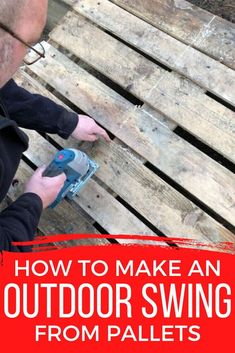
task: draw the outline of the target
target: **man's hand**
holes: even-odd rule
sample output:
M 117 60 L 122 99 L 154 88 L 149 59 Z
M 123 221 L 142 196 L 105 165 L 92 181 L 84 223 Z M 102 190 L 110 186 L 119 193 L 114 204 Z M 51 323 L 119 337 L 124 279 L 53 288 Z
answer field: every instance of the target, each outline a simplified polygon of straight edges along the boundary
M 56 198 L 63 186 L 66 179 L 66 177 L 64 173 L 58 176 L 54 177 L 43 177 L 42 175 L 46 168 L 47 167 L 39 167 L 35 172 L 31 178 L 30 178 L 26 184 L 24 193 L 28 192 L 37 194 L 41 199 L 43 204 L 43 208 L 45 208 L 49 206 Z
M 111 141 L 106 131 L 102 128 L 91 118 L 87 116 L 83 115 L 79 115 L 79 121 L 76 127 L 71 136 L 75 138 L 76 139 L 88 141 L 94 141 L 101 137 L 107 142 Z

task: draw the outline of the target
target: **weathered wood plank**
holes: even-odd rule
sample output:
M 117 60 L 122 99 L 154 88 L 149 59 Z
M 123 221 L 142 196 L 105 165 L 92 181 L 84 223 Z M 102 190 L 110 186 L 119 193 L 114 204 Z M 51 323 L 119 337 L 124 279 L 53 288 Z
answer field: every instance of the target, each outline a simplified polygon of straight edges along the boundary
M 131 155 L 126 149 L 113 143 L 105 144 L 100 141 L 91 149 L 90 154 L 98 163 L 100 167 L 96 175 L 149 221 L 160 230 L 169 236 L 191 237 L 198 240 L 210 240 L 213 242 L 224 240 L 232 240 L 234 237 L 232 233 L 216 222 L 179 193 L 150 171 L 138 160 Z M 31 140 L 30 149 L 25 152 L 26 156 L 31 159 L 33 163 L 38 164 L 48 163 L 55 151 L 51 145 L 39 135 L 35 132 L 30 131 L 29 133 Z M 43 154 L 39 153 L 42 149 L 46 152 Z
M 51 34 L 53 40 L 64 46 L 76 55 L 116 82 L 136 96 L 167 116 L 201 140 L 232 161 L 235 161 L 234 113 L 208 97 L 197 92 L 196 97 L 186 90 L 192 85 L 185 80 L 180 78 L 176 75 L 166 72 L 148 60 L 97 28 L 82 17 L 69 13 L 64 20 L 63 24 L 57 27 Z
M 235 69 L 235 25 L 223 19 L 197 7 L 186 1 L 182 0 L 144 0 L 111 0 L 115 3 L 174 37 L 175 37 L 189 45 L 194 47 L 230 67 Z M 74 3 L 74 0 L 70 1 L 66 0 L 66 2 Z
M 155 233 L 146 226 L 135 216 L 125 208 L 125 207 L 106 191 L 99 186 L 95 181 L 92 181 L 85 186 L 79 197 L 75 198 L 73 202 L 76 202 L 108 232 L 112 234 L 118 234 L 122 233 L 127 234 L 150 234 L 154 235 Z M 30 149 L 24 153 L 35 165 L 47 164 L 51 161 L 56 151 L 55 147 L 54 147 L 38 134 L 32 131 L 26 131 L 31 138 L 30 143 Z M 63 202 L 62 210 L 66 209 L 68 203 Z M 64 146 L 68 147 L 68 143 L 66 140 Z M 76 142 L 74 142 L 72 147 L 76 147 Z M 40 151 L 44 151 L 43 157 Z M 100 206 L 96 210 L 96 206 Z
M 114 202 L 114 206 L 113 209 L 115 213 L 114 219 L 119 218 L 119 224 L 118 232 L 124 234 L 128 228 L 127 234 L 140 234 L 157 235 L 155 233 L 141 222 L 140 223 L 136 217 L 127 217 L 127 212 L 125 208 L 121 206 L 117 207 L 115 203 L 119 203 L 114 199 L 117 195 L 102 182 L 102 187 L 95 183 L 96 187 L 96 194 L 99 190 L 97 197 L 104 202 L 103 206 L 106 206 Z M 17 83 L 32 93 L 41 94 L 53 100 L 58 104 L 60 104 L 69 110 L 69 108 L 37 81 L 25 72 L 24 70 L 20 69 L 15 75 L 14 77 Z M 78 204 L 79 200 L 75 206 L 79 208 L 79 212 L 85 212 L 85 217 L 91 224 L 95 222 L 101 223 L 104 229 L 109 229 L 110 233 L 115 234 L 115 231 L 112 224 L 110 225 L 112 218 L 110 214 L 110 207 L 108 206 L 109 213 L 106 209 L 104 211 L 98 204 L 97 209 L 98 213 L 94 215 L 93 213 L 96 209 L 96 207 L 91 209 L 83 202 L 82 204 L 83 208 Z M 176 126 L 173 122 L 166 118 L 155 115 L 155 111 L 146 105 L 144 105 L 143 109 L 150 111 L 153 116 L 162 124 L 168 127 L 173 130 Z M 65 142 L 64 140 L 57 135 L 50 135 L 56 143 L 63 147 L 70 147 L 74 145 L 74 140 L 70 138 Z M 119 226 L 123 224 L 126 226 L 126 222 L 121 221 L 123 217 L 128 219 L 130 224 L 133 225 L 122 230 Z M 104 217 L 109 219 L 108 228 L 104 221 Z M 117 143 L 122 143 L 119 139 L 115 138 L 114 141 Z M 119 239 L 119 243 L 127 243 L 127 241 Z M 146 160 L 138 155 L 143 164 Z M 94 200 L 97 201 L 94 197 L 91 204 L 94 205 Z M 85 142 L 81 148 L 85 149 Z M 117 211 L 119 211 L 119 214 L 117 218 Z M 104 191 L 108 189 L 108 193 Z M 79 193 L 79 199 L 81 196 Z M 91 218 L 93 214 L 93 219 Z
M 152 117 L 152 119 L 154 119 L 161 125 L 173 131 L 177 126 L 177 125 L 174 121 L 167 118 L 167 117 L 160 114 L 154 109 L 148 105 L 147 104 L 143 104 L 139 109 L 139 110 L 144 112 Z
M 157 112 L 152 116 L 151 111 L 146 111 L 141 108 L 137 108 L 118 94 L 54 49 L 50 47 L 47 51 L 47 57 L 45 61 L 38 62 L 32 67 L 33 71 L 46 81 L 50 81 L 51 85 L 74 104 L 78 106 L 89 114 L 135 151 L 194 195 L 231 223 L 235 222 L 235 178 L 233 174 L 169 130 L 161 123 L 160 119 L 156 120 Z
M 24 88 L 34 94 L 40 94 L 47 97 L 52 100 L 58 104 L 64 106 L 67 110 L 71 110 L 69 106 L 68 106 L 59 99 L 52 93 L 49 91 L 37 81 L 22 69 L 19 69 L 14 76 L 16 83 Z M 142 110 L 149 113 L 155 119 L 162 125 L 166 127 L 171 130 L 174 130 L 177 126 L 174 121 L 171 120 L 164 116 L 160 115 L 157 111 L 146 104 L 142 104 L 144 105 L 139 108 Z M 58 143 L 64 141 L 63 139 L 58 136 L 56 136 Z M 70 141 L 71 139 L 72 138 L 67 139 Z M 48 135 L 52 136 L 51 134 Z
M 208 237 L 212 241 L 218 240 L 218 229 L 213 231 L 213 236 L 208 227 L 208 223 L 219 224 L 215 222 L 203 212 L 181 195 L 170 187 L 153 173 L 149 171 L 138 161 L 131 156 L 125 148 L 111 144 L 108 149 L 101 141 L 91 153 L 100 165 L 100 169 L 97 174 L 105 183 L 115 191 L 127 202 L 159 229 L 169 236 L 176 235 L 186 237 L 191 237 L 197 239 L 202 236 Z M 234 240 L 234 236 L 230 232 L 229 238 Z M 198 226 L 202 220 L 204 226 Z M 229 232 L 226 231 L 226 238 Z M 207 226 L 204 227 L 207 222 Z
M 79 13 L 110 32 L 123 39 L 167 66 L 191 79 L 202 87 L 235 106 L 235 72 L 231 69 L 193 48 L 188 46 L 133 15 L 107 0 L 78 0 L 74 2 L 73 9 Z
M 115 199 L 96 183 L 91 179 L 85 191 L 81 191 L 77 197 L 77 203 L 83 205 L 89 214 L 94 214 L 93 218 L 109 231 L 114 232 L 111 234 L 136 234 L 157 235 L 140 221 Z M 44 210 L 39 225 L 40 232 L 46 235 L 51 234 L 67 234 L 71 233 L 82 234 L 99 234 L 99 232 L 91 225 L 65 201 L 64 201 L 53 210 L 49 209 Z M 23 192 L 24 184 L 33 173 L 32 169 L 22 161 L 16 175 L 19 182 L 16 187 L 11 187 L 8 193 L 8 197 L 13 201 Z M 82 239 L 65 242 L 69 246 L 76 245 L 93 244 L 97 245 L 102 244 L 109 244 L 108 240 L 96 238 L 98 239 Z M 133 241 L 121 240 L 120 238 L 119 243 L 130 243 Z M 160 245 L 166 245 L 163 241 Z M 4 206 L 7 206 L 5 202 Z
M 81 191 L 76 198 L 78 203 L 83 205 L 83 208 L 100 224 L 112 234 L 134 234 L 157 235 L 152 230 L 141 222 L 137 217 L 132 214 L 121 204 L 112 196 L 95 182 L 92 179 L 87 185 L 86 189 Z
M 153 231 L 132 214 L 104 189 L 97 183 L 92 180 L 89 183 L 87 188 L 78 195 L 77 200 L 78 204 L 98 223 L 111 234 L 136 234 L 157 235 Z M 42 94 L 55 101 L 56 103 L 60 104 L 62 102 L 27 74 L 20 69 L 15 76 L 16 82 L 32 93 Z M 77 148 L 77 142 L 70 138 L 66 141 L 57 136 L 50 136 L 63 147 L 70 147 L 72 146 Z M 168 124 L 168 121 L 160 120 L 163 124 Z M 122 243 L 126 243 L 126 240 L 118 240 Z M 169 125 L 172 126 L 172 125 L 169 121 Z

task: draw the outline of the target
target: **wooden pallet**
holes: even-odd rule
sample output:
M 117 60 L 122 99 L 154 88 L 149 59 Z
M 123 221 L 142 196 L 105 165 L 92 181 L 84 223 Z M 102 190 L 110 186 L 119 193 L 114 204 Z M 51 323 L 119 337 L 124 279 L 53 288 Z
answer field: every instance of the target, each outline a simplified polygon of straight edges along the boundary
M 233 108 L 235 102 L 234 43 L 234 25 L 180 0 L 171 3 L 171 7 L 164 2 L 157 0 L 136 1 L 128 0 L 65 0 L 72 8 L 51 33 L 49 43 L 44 42 L 47 57 L 27 69 L 18 71 L 16 78 L 19 83 L 30 91 L 43 94 L 61 104 L 76 107 L 91 116 L 112 134 L 114 140 L 108 145 L 101 141 L 94 143 L 79 143 L 72 139 L 66 141 L 52 135 L 46 138 L 35 132 L 27 131 L 30 138 L 30 149 L 24 154 L 28 161 L 36 166 L 49 163 L 58 146 L 82 148 L 101 165 L 96 175 L 72 202 L 64 201 L 54 210 L 44 211 L 39 228 L 43 234 L 72 233 L 146 234 L 184 237 L 213 242 L 222 241 L 234 241 L 235 211 L 235 178 L 233 173 L 235 156 L 235 116 Z M 23 183 L 32 172 L 31 167 L 23 161 L 17 175 L 20 183 L 11 189 L 8 197 L 12 200 L 20 193 Z

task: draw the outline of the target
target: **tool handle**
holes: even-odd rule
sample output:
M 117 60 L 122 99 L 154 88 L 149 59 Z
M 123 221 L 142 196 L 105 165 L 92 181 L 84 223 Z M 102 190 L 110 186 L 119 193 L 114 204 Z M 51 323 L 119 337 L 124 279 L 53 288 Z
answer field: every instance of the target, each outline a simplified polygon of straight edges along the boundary
M 67 165 L 74 160 L 75 156 L 75 154 L 72 150 L 68 149 L 64 149 L 56 153 L 56 154 L 53 160 L 46 169 L 43 173 L 43 176 L 52 177 L 58 176 L 59 175 L 66 171 Z
M 53 162 L 52 161 L 43 173 L 43 177 L 54 177 L 59 175 L 63 173 L 63 167 L 62 165 L 58 165 Z

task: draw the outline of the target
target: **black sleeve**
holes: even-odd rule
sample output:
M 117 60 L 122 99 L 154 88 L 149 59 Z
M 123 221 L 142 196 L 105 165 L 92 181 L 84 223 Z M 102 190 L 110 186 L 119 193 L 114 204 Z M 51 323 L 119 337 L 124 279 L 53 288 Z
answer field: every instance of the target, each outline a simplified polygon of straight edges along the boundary
M 12 251 L 17 252 L 23 252 L 30 251 L 31 247 L 22 246 L 16 247 L 12 245 L 13 241 L 32 241 L 36 232 L 39 220 L 42 210 L 42 202 L 39 196 L 33 193 L 26 193 L 21 196 L 7 208 L 0 213 L 0 250 Z
M 1 99 L 5 107 L 10 119 L 15 120 L 19 126 L 28 129 L 32 129 L 38 131 L 57 134 L 66 139 L 69 137 L 76 127 L 78 122 L 78 116 L 76 113 L 67 111 L 66 109 L 47 98 L 37 94 L 32 94 L 16 84 L 14 80 L 10 80 L 1 90 Z

